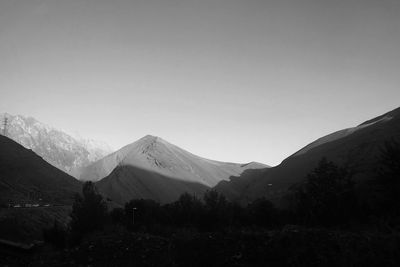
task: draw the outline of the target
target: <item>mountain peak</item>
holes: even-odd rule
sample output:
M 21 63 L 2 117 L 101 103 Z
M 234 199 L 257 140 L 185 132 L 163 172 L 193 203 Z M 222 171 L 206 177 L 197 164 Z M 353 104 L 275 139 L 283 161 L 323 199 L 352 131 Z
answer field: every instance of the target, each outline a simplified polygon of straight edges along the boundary
M 148 134 L 142 138 L 140 138 L 144 140 L 157 141 L 157 139 L 161 139 L 157 136 L 155 136 Z
M 150 145 L 162 143 L 163 144 L 169 144 L 168 142 L 161 138 L 157 136 L 149 135 L 147 135 L 145 136 L 133 143 L 134 144 L 139 144 L 144 146 L 148 146 Z
M 151 135 L 146 135 L 137 141 L 130 144 L 102 159 L 90 165 L 82 172 L 81 179 L 88 180 L 97 181 L 107 176 L 111 175 L 111 172 L 118 167 L 127 166 L 137 168 L 155 173 L 178 180 L 205 185 L 210 187 L 215 185 L 222 180 L 228 180 L 230 176 L 236 176 L 240 174 L 245 170 L 251 168 L 265 168 L 265 165 L 256 163 L 242 164 L 222 162 L 206 159 L 193 154 L 159 137 Z M 133 179 L 132 176 L 127 175 Z

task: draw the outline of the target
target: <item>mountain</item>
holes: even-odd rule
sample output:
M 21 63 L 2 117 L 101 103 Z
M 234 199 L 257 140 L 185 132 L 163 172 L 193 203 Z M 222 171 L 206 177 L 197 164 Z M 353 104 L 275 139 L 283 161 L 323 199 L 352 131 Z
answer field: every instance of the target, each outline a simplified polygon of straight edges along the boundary
M 30 203 L 34 202 L 38 203 L 40 198 L 44 202 L 53 204 L 58 203 L 72 203 L 74 193 L 81 191 L 81 183 L 74 178 L 70 176 L 46 162 L 31 150 L 25 148 L 14 141 L 4 136 L 0 135 L 0 204 L 5 205 L 11 203 L 21 203 L 25 202 Z
M 175 200 L 184 192 L 195 193 L 202 194 L 205 190 L 214 186 L 220 181 L 229 179 L 230 176 L 236 175 L 240 175 L 244 170 L 256 168 L 266 168 L 267 166 L 259 163 L 253 162 L 246 164 L 229 163 L 216 161 L 203 158 L 190 153 L 158 137 L 148 135 L 125 147 L 86 167 L 82 172 L 80 178 L 82 180 L 100 181 L 96 185 L 103 194 L 118 203 L 122 204 L 134 198 L 149 198 L 157 200 L 161 202 L 170 202 Z
M 32 150 L 52 165 L 73 176 L 78 177 L 81 168 L 103 157 L 111 152 L 111 149 L 105 144 L 81 138 L 75 138 L 63 132 L 38 121 L 31 117 L 26 117 L 19 115 L 12 115 L 5 113 L 0 118 L 7 118 L 8 121 L 6 129 L 6 135 L 27 148 Z
M 378 158 L 385 141 L 389 141 L 393 139 L 400 140 L 400 108 L 398 108 L 354 127 L 338 131 L 318 139 L 303 148 L 286 159 L 279 165 L 275 167 L 267 169 L 245 171 L 241 176 L 233 177 L 228 181 L 222 181 L 214 188 L 228 197 L 229 199 L 245 203 L 261 197 L 265 197 L 278 202 L 281 198 L 287 194 L 289 187 L 304 180 L 306 175 L 316 167 L 319 160 L 324 157 L 342 166 L 347 166 L 356 173 L 354 177 L 355 181 L 364 181 L 371 178 L 375 171 Z

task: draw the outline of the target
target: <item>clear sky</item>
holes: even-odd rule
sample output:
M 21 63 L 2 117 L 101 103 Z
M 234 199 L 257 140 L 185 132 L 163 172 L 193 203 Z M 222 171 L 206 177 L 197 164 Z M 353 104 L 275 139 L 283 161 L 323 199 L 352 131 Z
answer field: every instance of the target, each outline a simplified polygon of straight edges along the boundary
M 257 161 L 274 165 L 317 138 L 334 131 L 353 126 L 400 106 L 400 0 L 275 0 L 158 0 L 109 0 L 0 0 L 0 111 L 29 116 L 68 132 L 79 132 L 82 136 L 106 141 L 116 149 L 149 134 L 156 135 L 195 154 L 216 160 L 239 162 Z

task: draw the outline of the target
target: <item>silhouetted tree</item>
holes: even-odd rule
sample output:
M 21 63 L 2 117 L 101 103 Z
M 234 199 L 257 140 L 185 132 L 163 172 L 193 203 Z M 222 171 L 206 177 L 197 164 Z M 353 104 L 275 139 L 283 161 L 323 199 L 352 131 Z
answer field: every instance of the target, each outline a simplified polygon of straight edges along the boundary
M 299 217 L 301 223 L 316 225 L 335 225 L 348 222 L 354 216 L 357 211 L 357 201 L 354 188 L 354 184 L 351 178 L 352 175 L 345 169 L 339 167 L 325 158 L 322 158 L 317 167 L 306 177 L 306 181 L 302 184 L 294 187 L 294 208 L 296 213 Z
M 166 224 L 168 221 L 168 217 L 166 213 L 160 205 L 160 204 L 153 200 L 147 199 L 135 199 L 125 204 L 125 208 L 126 222 L 129 228 L 133 229 L 137 229 L 139 228 L 144 229 L 151 226 L 161 224 Z M 133 222 L 133 215 L 134 217 L 134 225 Z
M 187 193 L 183 193 L 176 202 L 165 206 L 166 211 L 170 214 L 172 224 L 176 226 L 197 226 L 203 214 L 204 214 L 202 202 L 194 196 Z
M 381 198 L 381 203 L 379 203 L 379 210 L 381 214 L 393 216 L 400 216 L 400 145 L 397 141 L 393 140 L 391 141 L 386 141 L 382 150 L 381 151 L 381 155 L 379 160 L 379 164 L 378 173 L 376 181 L 380 188 Z
M 244 208 L 239 204 L 235 202 L 228 202 L 229 208 L 229 212 L 230 216 L 229 217 L 230 221 L 229 222 L 229 226 L 238 227 L 243 226 L 249 223 L 248 213 L 247 208 Z
M 78 241 L 86 233 L 102 228 L 106 220 L 107 214 L 107 208 L 106 203 L 96 189 L 94 183 L 90 182 L 85 182 L 82 191 L 82 195 L 76 194 L 72 209 L 70 226 L 73 242 Z
M 231 211 L 230 206 L 224 195 L 221 194 L 214 190 L 209 190 L 203 195 L 205 213 L 202 219 L 202 226 L 207 230 L 214 230 L 226 226 L 231 223 L 232 215 Z
M 119 224 L 124 224 L 125 222 L 125 210 L 122 208 L 114 208 L 110 213 L 110 215 L 112 223 Z
M 247 210 L 249 215 L 250 222 L 251 224 L 260 226 L 269 227 L 277 225 L 279 221 L 278 215 L 279 217 L 278 211 L 275 207 L 272 202 L 264 198 L 262 198 L 254 201 L 247 206 Z

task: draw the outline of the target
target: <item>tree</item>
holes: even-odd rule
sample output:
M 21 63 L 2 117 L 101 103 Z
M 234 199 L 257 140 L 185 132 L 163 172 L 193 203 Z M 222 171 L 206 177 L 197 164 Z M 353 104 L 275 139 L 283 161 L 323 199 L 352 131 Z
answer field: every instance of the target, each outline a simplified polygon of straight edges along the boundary
M 172 222 L 175 226 L 197 226 L 203 214 L 203 204 L 199 199 L 194 196 L 187 193 L 183 193 L 178 200 L 173 203 L 165 206 L 167 211 L 171 216 Z
M 345 169 L 339 167 L 325 158 L 322 158 L 319 162 L 317 167 L 309 174 L 308 174 L 304 183 L 299 185 L 294 188 L 295 212 L 302 223 L 316 225 L 334 225 L 347 222 L 357 213 L 357 201 L 354 188 L 354 184 L 351 179 L 352 175 Z
M 261 198 L 254 201 L 247 206 L 248 214 L 249 212 L 250 222 L 251 224 L 260 226 L 269 227 L 274 226 L 279 223 L 279 216 L 278 211 L 275 207 L 272 202 L 264 198 Z
M 123 208 L 115 208 L 110 212 L 110 216 L 112 223 L 117 224 L 121 224 L 122 226 L 125 222 L 125 216 L 126 216 L 125 212 Z
M 82 192 L 82 196 L 78 194 L 75 196 L 75 200 L 72 207 L 70 227 L 72 236 L 73 239 L 77 241 L 86 233 L 96 230 L 101 229 L 105 222 L 107 215 L 107 207 L 106 203 L 96 189 L 94 183 L 90 182 L 85 182 L 83 186 Z
M 162 224 L 168 222 L 168 217 L 158 202 L 150 199 L 135 199 L 125 204 L 125 221 L 128 227 L 133 229 L 133 226 L 136 230 L 138 227 L 142 228 L 147 228 L 151 226 Z M 133 223 L 133 215 L 134 217 L 134 226 Z
M 230 206 L 224 195 L 221 194 L 214 190 L 209 190 L 204 194 L 203 199 L 205 204 L 204 208 L 205 210 L 205 214 L 202 220 L 202 226 L 207 230 L 214 230 L 218 228 L 224 227 L 231 223 L 232 219 L 232 215 Z
M 376 181 L 381 192 L 381 203 L 379 203 L 379 211 L 387 215 L 394 216 L 400 216 L 400 144 L 395 140 L 390 141 L 386 141 L 382 150 L 381 151 L 381 155 L 379 159 L 379 163 L 378 174 L 376 178 Z

